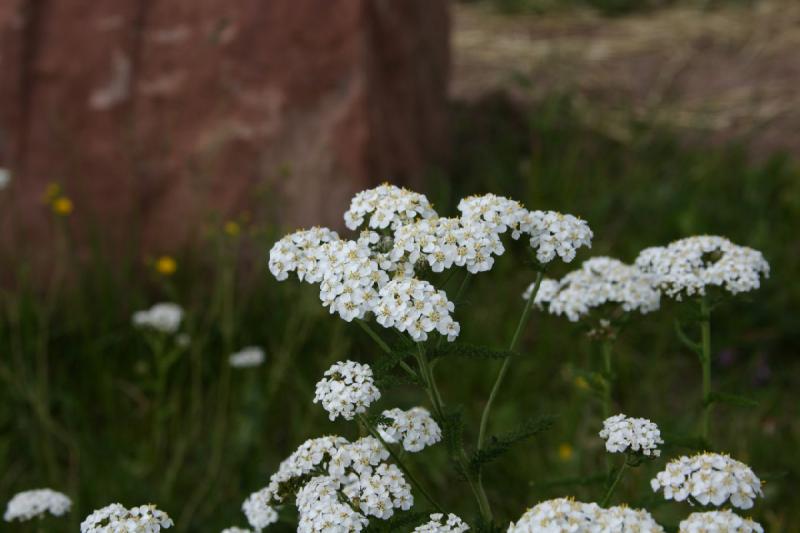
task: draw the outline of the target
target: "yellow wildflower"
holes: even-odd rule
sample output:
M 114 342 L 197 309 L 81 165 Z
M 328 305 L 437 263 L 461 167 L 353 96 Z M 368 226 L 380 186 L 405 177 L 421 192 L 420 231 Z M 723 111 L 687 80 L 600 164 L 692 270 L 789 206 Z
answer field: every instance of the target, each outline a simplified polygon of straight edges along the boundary
M 54 213 L 60 216 L 69 216 L 72 212 L 74 207 L 72 201 L 68 197 L 64 196 L 59 196 L 52 200 L 51 206 Z
M 568 443 L 561 443 L 558 448 L 558 456 L 560 460 L 565 462 L 570 460 L 574 453 L 573 447 Z
M 172 257 L 168 256 L 163 256 L 158 258 L 155 264 L 155 270 L 160 274 L 165 276 L 169 276 L 175 273 L 177 269 L 177 262 Z
M 229 221 L 224 224 L 224 230 L 226 234 L 232 237 L 235 237 L 239 235 L 241 230 L 240 226 L 237 222 L 233 221 Z

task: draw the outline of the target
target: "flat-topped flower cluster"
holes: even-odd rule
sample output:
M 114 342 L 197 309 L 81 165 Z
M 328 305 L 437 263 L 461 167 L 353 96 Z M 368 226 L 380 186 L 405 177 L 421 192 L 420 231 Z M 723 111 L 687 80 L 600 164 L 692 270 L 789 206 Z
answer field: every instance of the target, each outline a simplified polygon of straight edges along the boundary
M 168 529 L 174 525 L 170 517 L 164 512 L 159 510 L 153 505 L 141 505 L 129 509 L 118 503 L 113 503 L 90 514 L 80 525 L 81 533 L 137 533 L 142 532 L 157 533 L 162 529 Z
M 65 514 L 70 510 L 72 503 L 69 497 L 62 493 L 49 489 L 35 489 L 18 493 L 9 501 L 3 519 L 8 522 L 15 521 L 25 521 L 42 517 L 48 513 L 55 516 L 61 516 Z
M 277 242 L 270 251 L 269 269 L 278 280 L 285 280 L 293 272 L 302 281 L 319 284 L 319 295 L 323 306 L 347 321 L 364 318 L 372 312 L 382 326 L 409 333 L 415 341 L 424 341 L 433 330 L 453 341 L 458 335 L 461 327 L 450 315 L 454 307 L 445 294 L 416 276 L 426 270 L 440 272 L 455 267 L 464 267 L 471 273 L 485 272 L 492 268 L 495 258 L 506 251 L 499 237 L 508 231 L 515 240 L 527 234 L 541 264 L 547 263 L 558 257 L 568 262 L 573 259 L 578 248 L 591 245 L 592 233 L 586 222 L 573 216 L 550 211 L 529 211 L 516 201 L 490 194 L 465 198 L 457 205 L 462 216 L 454 218 L 440 218 L 424 195 L 386 184 L 356 194 L 344 216 L 347 227 L 355 231 L 367 226 L 355 240 L 341 239 L 336 232 L 326 228 L 314 228 L 289 234 Z
M 442 437 L 441 429 L 428 410 L 422 407 L 415 407 L 406 411 L 396 408 L 383 411 L 382 416 L 392 420 L 391 424 L 379 424 L 378 430 L 383 440 L 391 444 L 402 443 L 403 449 L 409 452 L 417 452 L 440 441 Z
M 605 445 L 608 452 L 615 453 L 638 453 L 648 456 L 659 457 L 661 452 L 657 447 L 665 442 L 661 439 L 660 430 L 656 424 L 647 419 L 628 417 L 622 413 L 608 418 L 603 423 L 603 428 L 598 435 L 606 441 Z
M 761 525 L 747 518 L 743 518 L 728 510 L 721 511 L 697 512 L 692 514 L 686 519 L 681 522 L 679 526 L 679 533 L 721 533 L 725 532 L 738 533 L 763 533 L 764 529 Z
M 567 531 L 575 533 L 625 533 L 629 531 L 637 531 L 645 533 L 663 533 L 664 529 L 659 525 L 647 511 L 631 509 L 624 506 L 613 507 L 605 509 L 594 503 L 583 503 L 567 497 L 541 502 L 525 512 L 519 520 L 509 526 L 508 533 L 561 533 Z
M 430 521 L 413 529 L 413 533 L 464 533 L 470 529 L 468 525 L 464 523 L 462 519 L 456 515 L 451 513 L 446 517 L 441 513 L 435 513 L 430 515 Z

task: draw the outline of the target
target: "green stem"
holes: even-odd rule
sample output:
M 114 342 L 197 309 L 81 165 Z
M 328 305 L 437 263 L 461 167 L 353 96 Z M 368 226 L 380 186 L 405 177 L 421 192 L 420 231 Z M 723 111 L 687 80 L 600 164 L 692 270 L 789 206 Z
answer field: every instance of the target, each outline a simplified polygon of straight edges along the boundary
M 371 426 L 366 418 L 363 414 L 358 414 L 358 418 L 362 424 L 373 437 L 380 441 L 398 466 L 409 479 L 412 484 L 438 512 L 443 513 L 442 507 L 438 504 L 405 464 L 399 454 L 395 451 L 393 447 L 385 441 L 377 430 Z
M 621 466 L 617 472 L 617 474 L 613 482 L 608 489 L 600 505 L 601 507 L 605 507 L 610 501 L 614 491 L 620 480 L 624 472 L 627 467 L 627 456 L 626 459 Z
M 357 318 L 356 321 L 359 325 L 379 346 L 385 353 L 390 354 L 392 351 L 388 344 L 372 329 L 366 321 Z M 399 361 L 399 366 L 411 376 L 417 378 L 416 374 L 410 366 L 404 361 Z
M 702 375 L 703 410 L 701 426 L 701 435 L 706 442 L 709 442 L 710 433 L 711 399 L 711 339 L 710 308 L 706 294 L 700 300 L 701 324 L 701 353 Z
M 603 396 L 603 414 L 605 419 L 611 416 L 613 382 L 612 351 L 612 344 L 610 340 L 607 339 L 602 342 L 602 349 L 604 369 L 604 376 L 605 380 Z

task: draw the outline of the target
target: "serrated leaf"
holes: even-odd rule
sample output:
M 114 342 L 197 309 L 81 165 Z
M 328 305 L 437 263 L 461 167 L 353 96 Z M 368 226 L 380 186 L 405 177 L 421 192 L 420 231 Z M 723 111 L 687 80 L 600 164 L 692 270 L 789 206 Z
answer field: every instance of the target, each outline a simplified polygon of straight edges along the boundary
M 378 388 L 382 390 L 398 387 L 412 385 L 419 385 L 420 383 L 419 379 L 406 374 L 385 374 L 380 377 L 376 378 L 375 383 Z
M 433 349 L 429 355 L 431 359 L 448 356 L 453 356 L 477 359 L 503 359 L 517 354 L 515 352 L 503 349 L 497 349 L 466 343 L 448 343 Z
M 556 417 L 551 415 L 546 415 L 541 417 L 527 420 L 511 431 L 507 433 L 496 437 L 492 437 L 489 443 L 480 450 L 476 451 L 470 460 L 470 468 L 472 472 L 478 473 L 485 464 L 496 459 L 509 450 L 511 446 L 521 441 L 532 437 L 551 428 L 555 421 Z
M 705 403 L 708 405 L 715 403 L 725 403 L 736 406 L 743 407 L 757 407 L 760 403 L 753 399 L 744 396 L 733 394 L 716 392 L 712 392 Z
M 363 530 L 366 533 L 378 533 L 407 532 L 412 530 L 417 526 L 427 521 L 429 516 L 426 512 L 407 512 L 397 513 L 387 520 L 383 521 L 375 521 Z
M 411 352 L 402 349 L 400 350 L 394 350 L 389 353 L 385 353 L 377 357 L 377 359 L 370 365 L 377 380 L 388 374 L 403 361 L 407 358 L 411 357 Z

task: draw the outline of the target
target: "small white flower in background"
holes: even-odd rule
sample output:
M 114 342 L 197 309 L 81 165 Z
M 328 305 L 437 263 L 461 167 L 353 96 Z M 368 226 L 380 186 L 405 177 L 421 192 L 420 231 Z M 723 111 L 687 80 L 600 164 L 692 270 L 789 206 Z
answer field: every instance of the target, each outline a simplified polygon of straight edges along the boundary
M 9 170 L 4 168 L 0 167 L 0 190 L 5 189 L 9 184 L 11 180 L 11 174 Z
M 274 244 L 270 251 L 268 265 L 271 272 L 279 281 L 287 279 L 290 272 L 297 272 L 298 278 L 302 281 L 314 282 L 314 276 L 308 277 L 308 273 L 315 271 L 317 263 L 317 253 L 321 244 L 339 240 L 338 233 L 327 228 L 316 227 L 308 230 L 300 230 L 285 236 Z
M 609 257 L 595 257 L 584 262 L 580 269 L 571 272 L 558 281 L 543 280 L 534 303 L 541 307 L 547 304 L 548 311 L 555 315 L 566 315 L 570 321 L 577 321 L 594 309 L 607 304 L 617 304 L 625 312 L 635 311 L 646 313 L 657 310 L 660 305 L 660 293 L 654 286 L 652 276 L 645 274 L 636 268 Z M 523 295 L 525 299 L 529 298 L 535 284 L 531 284 Z
M 551 211 L 531 211 L 525 222 L 525 233 L 530 234 L 530 246 L 536 250 L 537 260 L 543 264 L 550 262 L 557 256 L 567 263 L 574 259 L 577 249 L 584 246 L 591 247 L 593 233 L 585 221 L 572 215 Z
M 679 533 L 763 533 L 764 530 L 761 525 L 754 521 L 749 519 L 743 518 L 728 510 L 721 511 L 699 512 L 690 514 L 688 518 L 682 521 L 679 526 Z
M 10 522 L 15 520 L 20 521 L 26 521 L 37 517 L 41 518 L 47 513 L 57 516 L 61 516 L 69 512 L 71 506 L 71 502 L 70 498 L 59 492 L 48 489 L 36 489 L 18 493 L 8 502 L 6 510 L 4 514 L 4 520 Z
M 242 510 L 251 526 L 258 533 L 268 526 L 278 521 L 278 513 L 270 504 L 270 494 L 267 487 L 251 494 L 243 503 Z
M 259 347 L 253 346 L 243 348 L 243 349 L 229 356 L 229 365 L 236 368 L 246 368 L 259 366 L 265 362 L 265 352 Z
M 653 276 L 660 289 L 668 295 L 679 300 L 684 296 L 703 295 L 708 287 L 714 286 L 722 288 L 733 294 L 750 291 L 759 288 L 761 277 L 768 278 L 770 269 L 761 252 L 750 248 L 736 245 L 724 237 L 704 235 L 686 238 L 674 242 L 665 247 L 654 247 L 643 250 L 636 261 L 636 267 Z
M 664 529 L 657 523 L 647 511 L 631 509 L 625 506 L 620 506 L 604 509 L 594 503 L 585 503 L 576 501 L 570 498 L 561 498 L 542 502 L 527 511 L 516 524 L 512 522 L 507 533 L 626 533 L 634 531 L 645 533 L 663 533 Z
M 120 533 L 124 532 L 137 533 L 157 533 L 162 529 L 168 529 L 175 524 L 165 512 L 159 510 L 152 504 L 139 506 L 128 509 L 117 502 L 95 511 L 84 520 L 80 526 L 81 533 Z
M 393 328 L 407 333 L 417 342 L 427 340 L 429 333 L 435 330 L 453 342 L 460 332 L 460 325 L 449 315 L 454 309 L 454 304 L 448 300 L 445 292 L 437 289 L 427 281 L 422 281 L 413 279 L 395 279 L 386 284 L 379 292 L 379 299 L 373 309 L 378 323 L 387 328 Z
M 430 514 L 430 521 L 413 529 L 414 533 L 462 533 L 470 530 L 469 526 L 465 523 L 456 515 L 451 513 L 445 518 L 442 513 Z
M 441 429 L 428 410 L 422 407 L 416 407 L 406 411 L 396 408 L 383 411 L 382 416 L 392 420 L 391 424 L 379 425 L 377 429 L 384 440 L 389 443 L 402 443 L 404 449 L 409 452 L 417 452 L 440 441 L 442 437 Z
M 402 225 L 407 224 L 418 218 L 430 218 L 435 217 L 436 213 L 424 195 L 388 184 L 383 184 L 377 187 L 357 193 L 353 198 L 349 208 L 344 215 L 344 219 L 348 228 L 352 230 L 358 229 L 369 215 L 368 227 L 375 229 L 397 228 Z
M 249 529 L 237 527 L 233 527 L 227 528 L 221 531 L 221 533 L 253 533 L 253 531 Z
M 159 303 L 154 305 L 149 309 L 135 312 L 132 318 L 133 325 L 140 328 L 150 328 L 163 333 L 171 334 L 177 332 L 180 326 L 183 316 L 183 309 L 178 305 L 174 303 Z
M 608 418 L 603 423 L 603 428 L 598 435 L 606 441 L 605 445 L 608 452 L 617 453 L 635 452 L 648 456 L 659 457 L 661 452 L 657 447 L 665 442 L 661 439 L 660 431 L 657 425 L 649 420 L 642 418 L 630 418 L 623 414 L 619 414 Z
M 660 472 L 651 481 L 651 486 L 654 491 L 663 490 L 664 498 L 668 500 L 683 501 L 690 497 L 701 505 L 709 505 L 720 506 L 727 501 L 735 507 L 743 509 L 751 508 L 756 497 L 763 496 L 760 480 L 747 465 L 728 456 L 714 453 L 705 453 L 692 456 L 683 456 L 668 463 L 664 471 Z
M 380 398 L 380 392 L 374 384 L 372 369 L 367 364 L 360 364 L 349 360 L 342 362 L 338 362 L 331 366 L 324 374 L 324 378 L 316 384 L 314 403 L 321 403 L 324 409 L 328 411 L 330 420 L 335 420 L 339 415 L 348 420 L 352 420 L 356 414 L 364 413 L 370 404 Z

